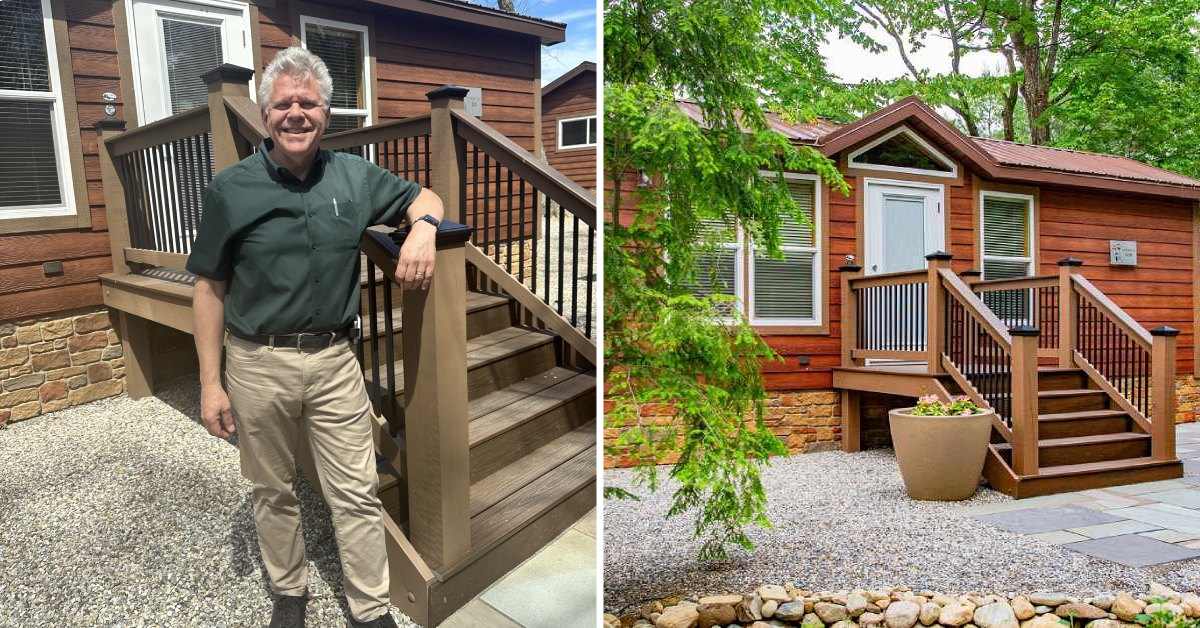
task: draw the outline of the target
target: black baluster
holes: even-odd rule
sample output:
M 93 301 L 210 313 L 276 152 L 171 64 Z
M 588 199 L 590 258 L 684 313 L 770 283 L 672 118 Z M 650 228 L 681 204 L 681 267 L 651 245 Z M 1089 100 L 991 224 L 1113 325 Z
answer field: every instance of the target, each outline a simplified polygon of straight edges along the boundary
M 513 172 L 508 168 L 507 177 L 506 199 L 507 197 L 506 225 L 507 229 L 506 234 L 506 270 L 510 275 L 514 274 L 512 271 L 512 239 L 513 233 L 512 229 L 513 215 Z
M 579 256 L 578 247 L 579 241 L 578 234 L 580 221 L 577 215 L 573 214 L 573 231 L 572 236 L 573 240 L 572 251 L 571 294 L 572 298 L 571 311 L 571 318 L 572 326 L 577 326 L 577 320 L 578 300 L 577 296 L 578 290 L 578 268 Z
M 557 304 L 556 311 L 561 315 L 563 314 L 564 262 L 565 232 L 565 218 L 563 209 L 560 207 L 558 214 L 558 259 Z
M 595 228 L 589 225 L 588 232 L 587 273 L 587 288 L 585 297 L 586 301 L 585 318 L 585 335 L 591 338 L 592 314 L 592 299 L 594 288 L 594 276 L 593 261 L 595 254 Z
M 484 255 L 487 256 L 487 249 L 488 239 L 490 235 L 489 227 L 490 217 L 490 198 L 491 196 L 489 188 L 490 184 L 490 156 L 485 152 L 483 155 L 483 173 L 484 177 L 483 184 L 483 228 L 479 238 L 479 244 L 481 245 Z
M 523 177 L 520 180 L 520 201 L 519 205 L 520 209 L 519 220 L 519 240 L 520 244 L 518 250 L 519 259 L 518 266 L 518 281 L 524 286 L 524 274 L 525 258 L 524 254 L 525 242 L 525 225 L 526 203 L 526 183 Z

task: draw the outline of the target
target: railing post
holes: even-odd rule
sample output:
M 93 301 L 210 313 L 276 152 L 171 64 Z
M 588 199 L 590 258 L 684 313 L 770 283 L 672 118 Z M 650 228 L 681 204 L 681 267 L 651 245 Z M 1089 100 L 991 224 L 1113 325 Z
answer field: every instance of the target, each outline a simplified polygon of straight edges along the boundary
M 1077 345 L 1077 329 L 1076 320 L 1078 309 L 1078 296 L 1074 289 L 1071 277 L 1079 271 L 1079 267 L 1084 263 L 1080 260 L 1072 257 L 1068 257 L 1058 261 L 1059 271 L 1059 334 L 1058 363 L 1060 367 L 1070 367 L 1074 365 L 1073 353 Z
M 236 96 L 249 97 L 249 81 L 254 75 L 254 70 L 230 64 L 223 64 L 203 75 L 203 79 L 208 89 L 208 100 L 213 147 L 214 173 L 232 165 L 249 155 L 252 147 L 240 134 L 225 105 L 224 98 L 228 96 Z
M 465 247 L 470 231 L 461 225 L 444 220 L 438 234 L 434 276 L 429 290 L 407 289 L 402 292 L 402 350 L 404 366 L 404 395 L 410 530 L 413 545 L 435 569 L 453 566 L 466 556 L 470 549 L 470 491 L 465 299 L 466 293 Z
M 1152 339 L 1151 404 L 1151 421 L 1152 457 L 1157 460 L 1172 460 L 1176 459 L 1175 442 L 1175 424 L 1176 404 L 1175 381 L 1176 363 L 1176 346 L 1179 330 L 1165 325 L 1150 330 Z
M 1038 432 L 1038 350 L 1039 328 L 1032 326 L 1017 326 L 1009 330 L 1012 341 L 1010 358 L 1012 403 L 1011 414 L 1013 470 L 1019 475 L 1036 475 L 1039 469 Z
M 126 130 L 125 120 L 101 120 L 95 124 L 98 134 L 98 150 L 100 162 L 103 191 L 113 268 L 115 274 L 129 274 L 131 269 L 125 258 L 124 249 L 131 246 L 131 235 L 129 227 L 125 196 L 124 183 L 116 169 L 115 163 L 104 140 L 117 136 Z
M 927 312 L 926 316 L 927 326 L 926 334 L 927 352 L 927 371 L 932 374 L 942 373 L 941 356 L 943 352 L 945 331 L 944 327 L 945 305 L 944 293 L 941 288 L 939 271 L 944 268 L 950 268 L 951 254 L 943 251 L 937 251 L 926 256 L 928 272 L 927 287 Z
M 960 278 L 969 286 L 982 281 L 982 271 L 977 269 L 969 269 L 959 273 Z
M 842 355 L 841 362 L 842 366 L 859 366 L 862 361 L 853 359 L 852 352 L 856 347 L 858 331 L 857 306 L 857 296 L 850 286 L 850 281 L 862 276 L 862 265 L 848 263 L 838 268 L 841 279 L 841 345 Z
M 430 187 L 441 199 L 445 208 L 445 218 L 457 222 L 465 222 L 463 214 L 463 187 L 465 180 L 465 142 L 456 135 L 451 110 L 463 110 L 463 100 L 470 90 L 466 88 L 448 85 L 432 90 L 426 94 L 431 106 L 430 169 Z

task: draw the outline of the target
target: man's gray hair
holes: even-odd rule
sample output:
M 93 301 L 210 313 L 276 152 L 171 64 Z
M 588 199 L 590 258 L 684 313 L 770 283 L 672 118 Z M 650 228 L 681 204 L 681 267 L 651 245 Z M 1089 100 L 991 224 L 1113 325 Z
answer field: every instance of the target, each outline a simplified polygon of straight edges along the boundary
M 315 80 L 321 98 L 326 108 L 330 107 L 333 89 L 331 76 L 326 65 L 318 56 L 303 48 L 294 46 L 280 51 L 266 68 L 258 88 L 258 100 L 261 108 L 265 110 L 270 105 L 269 100 L 272 93 L 275 81 L 281 75 L 287 75 L 298 81 L 302 81 L 310 77 Z

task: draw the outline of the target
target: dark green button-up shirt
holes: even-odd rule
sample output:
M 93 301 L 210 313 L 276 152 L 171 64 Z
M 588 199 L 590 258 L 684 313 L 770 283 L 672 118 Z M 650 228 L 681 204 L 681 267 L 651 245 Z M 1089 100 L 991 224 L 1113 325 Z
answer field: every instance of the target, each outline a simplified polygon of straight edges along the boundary
M 301 181 L 269 158 L 269 139 L 256 153 L 217 174 L 206 190 L 198 233 L 186 267 L 193 274 L 228 282 L 224 306 L 226 326 L 237 335 L 282 334 L 335 330 L 351 323 L 359 312 L 359 241 L 369 225 L 399 223 L 421 188 L 415 183 L 401 178 L 357 156 L 321 150 L 306 180 Z

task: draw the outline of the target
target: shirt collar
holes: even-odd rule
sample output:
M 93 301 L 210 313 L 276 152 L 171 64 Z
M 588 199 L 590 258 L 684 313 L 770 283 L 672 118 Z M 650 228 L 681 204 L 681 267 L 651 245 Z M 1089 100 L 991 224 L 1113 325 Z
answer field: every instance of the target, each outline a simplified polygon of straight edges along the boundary
M 264 138 L 258 148 L 258 152 L 263 158 L 265 167 L 271 178 L 277 181 L 299 181 L 287 168 L 276 163 L 270 156 L 270 150 L 275 146 L 272 138 Z M 329 158 L 329 151 L 322 149 L 318 149 L 313 166 L 308 175 L 309 180 L 319 174 L 325 163 Z

